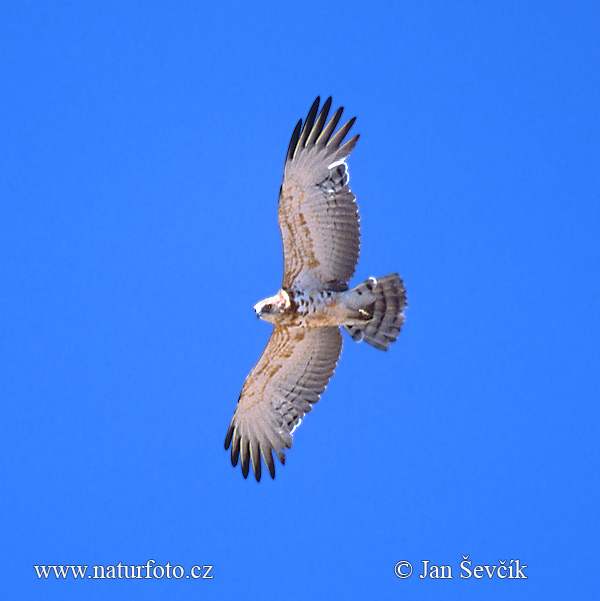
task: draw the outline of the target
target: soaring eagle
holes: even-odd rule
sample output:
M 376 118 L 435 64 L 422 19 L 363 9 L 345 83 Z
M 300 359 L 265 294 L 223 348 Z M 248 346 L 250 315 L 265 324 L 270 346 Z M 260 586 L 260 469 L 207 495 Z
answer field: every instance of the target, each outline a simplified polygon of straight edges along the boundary
M 305 121 L 297 123 L 288 148 L 278 206 L 279 223 L 283 241 L 284 270 L 282 287 L 276 295 L 254 305 L 258 317 L 274 324 L 272 334 L 262 355 L 244 383 L 225 441 L 225 449 L 231 448 L 231 460 L 234 467 L 240 458 L 243 477 L 248 477 L 250 460 L 258 482 L 261 477 L 261 456 L 272 478 L 276 475 L 272 450 L 284 465 L 286 448 L 291 448 L 293 431 L 320 396 L 334 372 L 342 347 L 341 325 L 355 341 L 363 340 L 377 349 L 386 350 L 396 339 L 403 323 L 406 298 L 402 280 L 395 273 L 378 279 L 370 278 L 350 291 L 347 282 L 353 277 L 359 254 L 360 238 L 358 209 L 349 186 L 348 168 L 345 162 L 358 140 L 358 134 L 343 143 L 356 118 L 352 118 L 334 133 L 342 113 L 342 107 L 327 121 L 332 99 L 326 101 L 319 112 L 320 98 L 312 104 Z

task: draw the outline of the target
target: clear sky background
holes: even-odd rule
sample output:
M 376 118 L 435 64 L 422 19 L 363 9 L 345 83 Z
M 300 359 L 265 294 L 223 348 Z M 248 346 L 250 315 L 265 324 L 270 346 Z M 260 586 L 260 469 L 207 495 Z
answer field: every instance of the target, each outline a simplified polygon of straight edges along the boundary
M 599 593 L 598 556 L 600 213 L 600 10 L 596 2 L 348 2 L 147 2 L 2 2 L 0 12 L 0 241 L 1 539 L 2 599 L 594 599 Z M 294 125 L 318 95 L 346 108 L 361 138 L 348 164 L 361 215 L 363 248 L 354 283 L 397 270 L 405 280 L 409 302 L 404 330 L 387 355 L 346 338 L 341 362 L 323 398 L 295 433 L 294 446 L 274 481 L 243 480 L 222 445 L 244 379 L 264 348 L 272 326 L 254 318 L 253 303 L 278 291 L 283 264 L 276 209 L 284 157 Z M 163 565 L 214 565 L 212 580 L 37 580 L 34 564 L 145 565 L 150 558 Z M 527 565 L 528 580 L 459 579 L 463 553 L 476 565 L 516 559 Z M 423 560 L 453 567 L 453 580 L 419 580 Z M 400 559 L 414 563 L 414 576 L 401 581 L 393 573 Z

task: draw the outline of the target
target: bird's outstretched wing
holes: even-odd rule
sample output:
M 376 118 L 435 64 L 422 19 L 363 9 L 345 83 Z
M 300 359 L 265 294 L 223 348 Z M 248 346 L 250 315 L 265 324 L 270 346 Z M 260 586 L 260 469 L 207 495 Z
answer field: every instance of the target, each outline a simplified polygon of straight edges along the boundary
M 344 109 L 339 108 L 326 124 L 332 98 L 326 101 L 318 115 L 319 97 L 313 104 L 304 123 L 300 119 L 293 133 L 286 158 L 283 182 L 280 193 L 278 214 L 284 249 L 284 268 L 283 287 L 347 289 L 346 283 L 353 276 L 359 254 L 360 240 L 358 209 L 348 183 L 348 170 L 344 160 L 350 154 L 358 139 L 358 135 L 341 144 L 356 119 L 349 120 L 334 134 L 335 129 Z
M 342 348 L 342 337 L 339 327 L 327 327 L 309 328 L 275 326 L 261 358 L 248 376 L 242 389 L 236 409 L 225 440 L 225 450 L 231 445 L 231 463 L 236 466 L 240 457 L 243 476 L 247 477 L 251 459 L 256 479 L 261 480 L 261 456 L 273 479 L 276 474 L 272 453 L 276 453 L 282 464 L 285 460 L 284 450 L 291 447 L 293 431 L 303 417 L 319 399 L 335 369 Z

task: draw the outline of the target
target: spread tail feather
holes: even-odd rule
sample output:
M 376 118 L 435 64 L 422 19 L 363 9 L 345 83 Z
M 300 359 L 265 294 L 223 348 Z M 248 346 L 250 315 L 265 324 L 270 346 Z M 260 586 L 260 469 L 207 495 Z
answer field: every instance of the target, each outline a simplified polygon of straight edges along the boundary
M 403 311 L 407 305 L 406 295 L 403 283 L 398 274 L 394 273 L 378 279 L 370 278 L 349 292 L 352 296 L 353 301 L 361 305 L 359 311 L 365 318 L 364 323 L 343 326 L 356 342 L 363 340 L 375 348 L 382 350 L 388 350 L 389 346 L 396 340 L 402 326 L 404 319 Z

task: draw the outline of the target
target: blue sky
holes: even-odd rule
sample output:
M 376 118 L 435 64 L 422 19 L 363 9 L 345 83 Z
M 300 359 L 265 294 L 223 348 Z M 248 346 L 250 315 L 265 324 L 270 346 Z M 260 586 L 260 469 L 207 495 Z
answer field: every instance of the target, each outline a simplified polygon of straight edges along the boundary
M 592 599 L 598 592 L 598 478 L 600 130 L 599 9 L 594 2 L 337 2 L 319 3 L 79 3 L 3 2 L 0 9 L 1 148 L 0 294 L 2 421 L 2 588 L 6 599 L 223 599 L 244 598 Z M 317 95 L 344 106 L 361 138 L 348 164 L 361 213 L 362 251 L 354 283 L 397 270 L 405 280 L 409 304 L 404 331 L 387 355 L 346 338 L 341 362 L 323 398 L 295 433 L 294 446 L 275 480 L 245 481 L 222 445 L 242 384 L 268 339 L 271 326 L 254 318 L 253 303 L 278 291 L 283 260 L 275 210 L 283 163 L 292 129 Z M 162 565 L 214 565 L 212 580 L 38 580 L 33 565 L 145 565 L 150 558 Z M 473 566 L 520 559 L 528 580 L 461 579 L 459 565 L 468 553 Z M 423 560 L 453 567 L 452 580 L 419 579 Z M 393 566 L 403 559 L 415 564 L 412 578 L 398 579 Z

